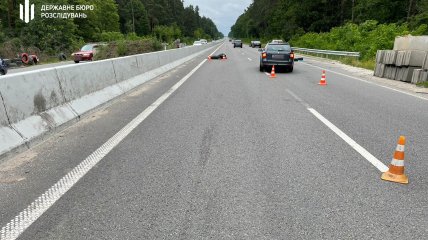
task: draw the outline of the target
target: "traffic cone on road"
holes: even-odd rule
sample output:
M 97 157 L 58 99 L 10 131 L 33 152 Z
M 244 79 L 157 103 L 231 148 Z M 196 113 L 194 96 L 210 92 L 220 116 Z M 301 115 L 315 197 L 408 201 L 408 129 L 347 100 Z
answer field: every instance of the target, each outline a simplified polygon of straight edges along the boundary
M 322 71 L 322 76 L 320 81 L 319 84 L 320 85 L 324 86 L 327 85 L 326 79 L 325 70 Z
M 224 55 L 223 54 L 221 59 L 222 61 L 226 60 L 226 56 Z
M 269 77 L 272 78 L 276 78 L 275 70 L 275 66 L 273 64 L 271 71 L 271 73 Z
M 388 181 L 406 184 L 409 182 L 407 177 L 404 173 L 404 159 L 405 141 L 405 137 L 400 135 L 397 145 L 391 164 L 389 165 L 389 169 L 388 171 L 383 173 L 381 177 L 381 179 Z
M 208 61 L 211 61 L 211 55 L 208 56 Z

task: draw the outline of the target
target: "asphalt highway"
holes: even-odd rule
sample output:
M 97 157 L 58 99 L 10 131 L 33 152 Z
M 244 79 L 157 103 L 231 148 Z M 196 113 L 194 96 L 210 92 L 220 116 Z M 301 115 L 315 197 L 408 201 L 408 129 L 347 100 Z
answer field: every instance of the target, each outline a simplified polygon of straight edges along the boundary
M 226 53 L 228 60 L 206 60 L 205 54 L 145 84 L 127 95 L 115 100 L 97 111 L 87 115 L 71 126 L 34 145 L 27 151 L 0 161 L 0 228 L 0 239 L 6 239 L 5 226 L 44 193 L 107 142 L 128 124 L 135 125 L 115 145 L 92 166 L 53 202 L 38 203 L 33 207 L 47 206 L 40 216 L 28 224 L 16 223 L 15 228 L 22 232 L 17 239 L 379 239 L 428 239 L 428 123 L 428 101 L 423 99 L 359 80 L 344 70 L 339 74 L 326 70 L 327 86 L 318 85 L 322 68 L 331 69 L 330 64 L 314 59 L 296 62 L 292 73 L 277 72 L 277 78 L 269 78 L 267 73 L 259 72 L 259 53 L 246 45 L 241 49 L 226 42 L 215 53 Z M 406 135 L 405 170 L 411 182 L 407 185 L 382 181 L 380 169 L 390 164 L 399 135 Z M 368 153 L 379 162 L 370 162 Z

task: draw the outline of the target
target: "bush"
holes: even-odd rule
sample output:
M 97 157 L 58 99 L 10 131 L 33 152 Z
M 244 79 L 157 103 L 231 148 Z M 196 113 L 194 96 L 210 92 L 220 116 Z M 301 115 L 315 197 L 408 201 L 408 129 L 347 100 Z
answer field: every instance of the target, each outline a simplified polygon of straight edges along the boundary
M 378 24 L 378 22 L 373 20 L 369 20 L 359 25 L 351 23 L 344 24 L 344 26 L 332 28 L 330 32 L 320 33 L 307 33 L 301 36 L 297 36 L 290 41 L 294 46 L 299 47 L 345 51 L 353 51 L 361 53 L 361 60 L 374 60 L 377 50 L 386 49 L 392 49 L 394 43 L 395 37 L 409 34 L 416 35 L 421 35 L 427 31 L 427 25 L 423 24 L 411 32 L 406 24 L 401 24 L 401 25 L 393 23 L 389 24 Z
M 161 43 L 156 40 L 151 38 L 135 40 L 123 40 L 115 41 L 110 43 L 105 46 L 98 47 L 97 53 L 94 57 L 94 60 L 98 60 L 131 55 L 139 54 L 156 51 L 163 49 Z
M 99 37 L 100 41 L 107 42 L 122 40 L 125 38 L 123 34 L 119 32 L 102 32 Z

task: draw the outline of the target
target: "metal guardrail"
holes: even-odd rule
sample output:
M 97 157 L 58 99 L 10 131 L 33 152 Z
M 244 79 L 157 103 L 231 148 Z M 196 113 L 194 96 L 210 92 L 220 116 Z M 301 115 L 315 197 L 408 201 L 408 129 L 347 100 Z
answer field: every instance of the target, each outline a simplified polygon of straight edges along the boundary
M 360 57 L 360 52 L 351 52 L 341 51 L 325 50 L 315 49 L 301 48 L 293 47 L 294 52 L 295 51 L 298 51 L 304 53 L 311 53 L 328 55 L 341 56 L 355 57 L 358 58 Z

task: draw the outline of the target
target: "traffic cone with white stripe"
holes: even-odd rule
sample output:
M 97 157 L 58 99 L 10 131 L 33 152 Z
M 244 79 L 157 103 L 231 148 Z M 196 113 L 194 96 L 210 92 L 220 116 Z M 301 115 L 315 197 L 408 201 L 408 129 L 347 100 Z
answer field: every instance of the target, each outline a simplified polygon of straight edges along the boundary
M 405 142 L 405 138 L 404 136 L 400 136 L 397 145 L 391 164 L 389 166 L 389 170 L 386 172 L 382 174 L 381 179 L 388 181 L 400 183 L 404 184 L 408 184 L 408 178 L 404 173 L 404 158 Z
M 319 84 L 320 85 L 324 86 L 327 85 L 326 78 L 325 70 L 322 71 L 322 76 L 320 81 Z
M 272 78 L 276 78 L 275 67 L 276 66 L 272 65 L 271 73 L 269 77 Z
M 211 55 L 208 56 L 208 61 L 211 61 Z

